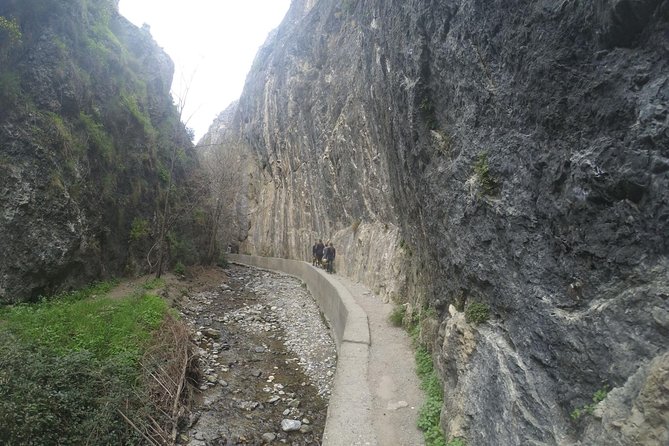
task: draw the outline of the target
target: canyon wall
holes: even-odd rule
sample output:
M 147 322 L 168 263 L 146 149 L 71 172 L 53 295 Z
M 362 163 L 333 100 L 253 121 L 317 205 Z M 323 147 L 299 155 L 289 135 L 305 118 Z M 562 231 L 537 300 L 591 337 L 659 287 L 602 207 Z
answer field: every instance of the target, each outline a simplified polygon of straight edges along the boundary
M 178 230 L 178 209 L 189 201 L 187 183 L 197 169 L 191 142 L 170 94 L 174 63 L 157 45 L 146 28 L 140 30 L 118 14 L 117 2 L 109 0 L 7 0 L 0 3 L 0 191 L 0 303 L 30 300 L 98 280 L 147 270 L 147 253 L 155 241 L 168 189 L 172 185 L 169 213 L 171 259 L 196 260 L 194 244 L 196 223 L 188 221 Z
M 294 1 L 286 19 L 259 51 L 238 104 L 231 111 L 224 133 L 249 160 L 244 212 L 248 231 L 239 235 L 242 252 L 307 260 L 315 238 L 332 239 L 338 250 L 337 271 L 364 282 L 380 294 L 421 314 L 421 340 L 430 345 L 445 387 L 441 426 L 448 438 L 463 437 L 472 445 L 566 444 L 601 445 L 664 445 L 669 441 L 669 259 L 669 0 L 540 1 L 426 0 Z M 490 317 L 477 324 L 465 315 L 476 303 Z

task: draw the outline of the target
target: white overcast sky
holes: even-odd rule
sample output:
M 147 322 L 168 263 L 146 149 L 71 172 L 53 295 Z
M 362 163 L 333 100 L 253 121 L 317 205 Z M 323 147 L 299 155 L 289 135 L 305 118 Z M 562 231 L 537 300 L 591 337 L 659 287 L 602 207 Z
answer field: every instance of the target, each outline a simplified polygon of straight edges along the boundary
M 174 97 L 182 96 L 185 84 L 190 84 L 183 116 L 188 126 L 195 130 L 195 143 L 202 137 L 215 117 L 233 101 L 239 98 L 247 74 L 258 49 L 264 42 L 269 32 L 278 26 L 288 10 L 291 0 L 121 0 L 119 4 L 120 13 L 136 25 L 149 24 L 152 35 L 159 45 L 164 48 L 175 63 L 175 73 L 172 91 Z

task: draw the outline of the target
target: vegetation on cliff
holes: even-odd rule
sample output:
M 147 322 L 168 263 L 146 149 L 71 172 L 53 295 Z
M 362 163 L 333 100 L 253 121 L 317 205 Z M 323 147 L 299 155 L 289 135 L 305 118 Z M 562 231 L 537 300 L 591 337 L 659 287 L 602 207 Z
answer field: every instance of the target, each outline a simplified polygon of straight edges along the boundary
M 102 278 L 146 271 L 160 264 L 199 262 L 199 230 L 204 224 L 198 202 L 198 164 L 192 149 L 191 134 L 180 121 L 179 111 L 169 93 L 174 65 L 146 31 L 138 29 L 119 15 L 114 1 L 65 0 L 11 0 L 0 4 L 0 31 L 4 38 L 0 47 L 0 139 L 0 194 L 4 211 L 0 218 L 0 237 L 6 242 L 0 265 L 0 301 L 21 301 Z M 132 222 L 144 222 L 144 231 L 137 231 Z

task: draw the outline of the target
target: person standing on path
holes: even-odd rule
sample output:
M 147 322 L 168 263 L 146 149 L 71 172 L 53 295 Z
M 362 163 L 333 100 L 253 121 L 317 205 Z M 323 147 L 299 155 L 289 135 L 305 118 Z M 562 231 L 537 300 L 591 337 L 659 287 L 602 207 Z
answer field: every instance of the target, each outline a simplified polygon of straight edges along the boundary
M 318 243 L 319 242 L 315 241 L 312 247 L 312 266 L 315 266 L 317 262 L 317 249 Z
M 322 241 L 322 239 L 319 239 L 317 243 L 315 244 L 313 249 L 316 260 L 318 266 L 322 266 L 324 251 L 324 245 Z
M 323 256 L 323 261 L 322 265 L 323 269 L 327 269 L 327 262 L 329 247 L 329 240 L 325 243 L 324 247 Z
M 334 262 L 336 255 L 336 251 L 331 242 L 330 241 L 327 248 L 325 257 L 326 257 L 327 272 L 332 273 L 333 273 L 333 268 Z

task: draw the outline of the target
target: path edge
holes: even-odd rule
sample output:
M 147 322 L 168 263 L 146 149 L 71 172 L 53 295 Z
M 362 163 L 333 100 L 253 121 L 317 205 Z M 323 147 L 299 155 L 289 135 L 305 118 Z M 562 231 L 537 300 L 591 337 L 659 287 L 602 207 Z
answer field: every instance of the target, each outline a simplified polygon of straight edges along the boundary
M 378 445 L 373 428 L 371 401 L 371 393 L 368 383 L 368 371 L 369 349 L 371 341 L 367 315 L 353 297 L 350 291 L 332 276 L 306 262 L 279 258 L 253 256 L 238 254 L 227 254 L 228 261 L 282 272 L 297 277 L 305 283 L 328 322 L 335 341 L 338 356 L 333 388 L 329 403 L 323 441 L 324 446 Z

